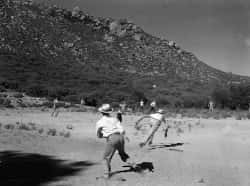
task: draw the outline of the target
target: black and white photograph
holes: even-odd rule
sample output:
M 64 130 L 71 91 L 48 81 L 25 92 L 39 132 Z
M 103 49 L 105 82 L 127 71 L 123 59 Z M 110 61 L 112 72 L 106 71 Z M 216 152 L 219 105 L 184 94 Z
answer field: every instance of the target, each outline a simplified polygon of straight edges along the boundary
M 0 0 L 0 186 L 250 186 L 250 0 Z

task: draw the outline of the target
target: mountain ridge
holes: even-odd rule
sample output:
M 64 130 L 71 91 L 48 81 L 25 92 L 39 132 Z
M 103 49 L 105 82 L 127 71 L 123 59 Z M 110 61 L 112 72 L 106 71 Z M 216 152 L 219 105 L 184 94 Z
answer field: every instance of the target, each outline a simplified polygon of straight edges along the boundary
M 111 18 L 96 18 L 84 13 L 77 7 L 71 11 L 53 6 L 32 3 L 32 1 L 12 1 L 4 0 L 1 5 L 1 26 L 0 65 L 1 69 L 0 83 L 3 87 L 17 89 L 31 94 L 52 97 L 59 96 L 77 101 L 80 97 L 95 98 L 99 103 L 104 101 L 115 102 L 126 100 L 131 103 L 140 99 L 150 100 L 154 97 L 162 102 L 173 104 L 172 100 L 178 101 L 187 95 L 194 97 L 198 95 L 208 96 L 216 85 L 226 86 L 230 84 L 238 84 L 250 82 L 250 77 L 227 73 L 209 66 L 201 61 L 193 54 L 183 49 L 173 41 L 152 36 L 133 23 L 125 19 L 115 20 Z M 152 89 L 152 84 L 157 84 L 157 89 Z M 201 90 L 205 88 L 207 92 Z

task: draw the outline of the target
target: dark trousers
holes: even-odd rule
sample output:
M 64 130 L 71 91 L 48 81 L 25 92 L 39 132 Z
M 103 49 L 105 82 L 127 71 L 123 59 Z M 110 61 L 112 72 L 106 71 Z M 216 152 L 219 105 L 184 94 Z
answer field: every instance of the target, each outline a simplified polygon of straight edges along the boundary
M 110 173 L 111 169 L 111 161 L 113 156 L 116 151 L 117 150 L 122 161 L 125 162 L 126 162 L 129 157 L 129 156 L 125 151 L 125 144 L 124 137 L 122 134 L 116 133 L 115 134 L 111 134 L 107 139 L 107 142 L 103 157 L 103 158 L 105 165 L 105 172 L 106 174 Z

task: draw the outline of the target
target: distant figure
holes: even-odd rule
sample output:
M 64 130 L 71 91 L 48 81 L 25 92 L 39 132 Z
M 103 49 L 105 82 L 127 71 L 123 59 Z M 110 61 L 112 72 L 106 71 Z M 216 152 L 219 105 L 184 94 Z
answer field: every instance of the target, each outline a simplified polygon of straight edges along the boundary
M 121 124 L 117 118 L 115 118 L 110 115 L 112 111 L 112 109 L 109 104 L 104 104 L 97 110 L 102 114 L 102 118 L 96 123 L 96 133 L 98 138 L 105 138 L 106 140 L 106 145 L 105 150 L 103 155 L 104 171 L 104 178 L 109 178 L 111 175 L 111 162 L 112 158 L 117 150 L 122 161 L 127 163 L 128 165 L 133 167 L 137 165 L 133 162 L 129 162 L 130 158 L 128 154 L 125 151 L 125 131 Z
M 51 114 L 52 118 L 53 116 L 56 117 L 57 117 L 59 113 L 58 106 L 58 100 L 56 97 L 53 101 L 53 109 Z
M 140 102 L 140 111 L 143 112 L 144 108 L 144 101 L 142 99 Z
M 211 99 L 208 104 L 209 111 L 212 112 L 214 111 L 214 103 Z
M 84 108 L 85 102 L 86 101 L 82 98 L 81 97 L 80 103 L 80 107 L 83 108 Z
M 150 104 L 150 112 L 156 112 L 156 101 L 152 101 Z
M 83 98 L 81 98 L 80 103 L 81 105 L 85 105 L 85 102 Z
M 153 141 L 154 136 L 156 132 L 164 121 L 165 125 L 166 123 L 166 121 L 164 115 L 164 110 L 160 109 L 156 112 L 156 113 L 148 115 L 142 117 L 137 121 L 136 122 L 135 128 L 138 130 L 140 129 L 139 122 L 145 118 L 150 118 L 151 131 L 149 135 L 144 142 L 140 143 L 140 147 L 142 147 L 146 145 L 146 144 L 151 145 Z M 166 126 L 164 130 L 165 130 L 164 135 L 165 139 L 167 137 L 167 133 L 168 133 L 169 126 Z

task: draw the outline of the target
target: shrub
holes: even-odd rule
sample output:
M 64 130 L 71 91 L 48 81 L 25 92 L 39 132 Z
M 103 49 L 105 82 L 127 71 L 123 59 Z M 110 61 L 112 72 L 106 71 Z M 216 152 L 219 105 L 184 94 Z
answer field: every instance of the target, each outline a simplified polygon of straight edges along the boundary
M 158 95 L 160 96 L 156 97 L 156 102 L 161 106 L 165 106 L 170 105 L 169 98 L 168 97 L 163 95 Z
M 22 123 L 21 123 L 18 128 L 18 129 L 23 130 L 27 130 L 28 131 L 32 130 L 30 126 L 26 124 Z
M 57 134 L 57 130 L 55 129 L 50 129 L 47 131 L 47 135 L 56 136 Z
M 41 85 L 34 85 L 32 86 L 31 86 L 26 89 L 26 93 L 29 95 L 37 97 L 41 97 L 48 96 L 48 92 L 47 88 Z
M 42 134 L 44 131 L 43 127 L 42 129 L 41 127 L 38 131 L 39 134 Z
M 0 92 L 3 92 L 7 90 L 1 85 L 0 86 Z
M 67 96 L 66 96 L 62 99 L 65 101 L 75 103 L 79 103 L 80 101 L 80 97 L 77 95 L 69 95 Z
M 237 113 L 239 114 L 236 114 L 235 119 L 237 120 L 241 120 L 242 118 L 241 114 Z
M 183 106 L 186 108 L 190 108 L 194 106 L 194 101 L 193 97 L 188 96 L 184 96 L 186 97 L 183 97 Z
M 35 123 L 31 122 L 28 123 L 28 124 L 31 128 L 32 130 L 36 130 L 37 128 Z
M 56 98 L 56 97 L 60 99 L 62 99 L 62 98 L 67 96 L 71 94 L 71 91 L 69 89 L 62 87 L 56 87 L 54 88 L 50 88 L 48 91 L 48 96 L 52 98 Z
M 249 119 L 250 119 L 250 113 L 247 113 L 246 118 Z
M 65 137 L 65 138 L 69 138 L 71 134 L 69 133 L 71 132 L 67 132 L 63 131 L 59 133 L 59 135 Z
M 73 129 L 73 125 L 69 124 L 66 126 L 67 129 L 72 130 Z
M 71 136 L 70 132 L 66 132 L 65 134 L 64 132 L 64 137 L 67 138 L 69 138 Z
M 216 103 L 217 104 L 222 108 L 227 107 L 225 106 L 229 106 L 229 101 L 231 100 L 230 95 L 230 90 L 229 90 L 226 88 L 215 87 L 217 88 L 212 92 L 212 96 Z
M 9 99 L 5 98 L 0 98 L 0 105 L 1 105 L 8 108 L 12 108 L 14 106 L 11 105 L 11 101 Z
M 16 127 L 12 124 L 7 124 L 3 127 L 8 130 L 12 130 Z
M 18 98 L 23 98 L 24 97 L 22 93 L 15 93 L 14 92 L 13 97 Z

